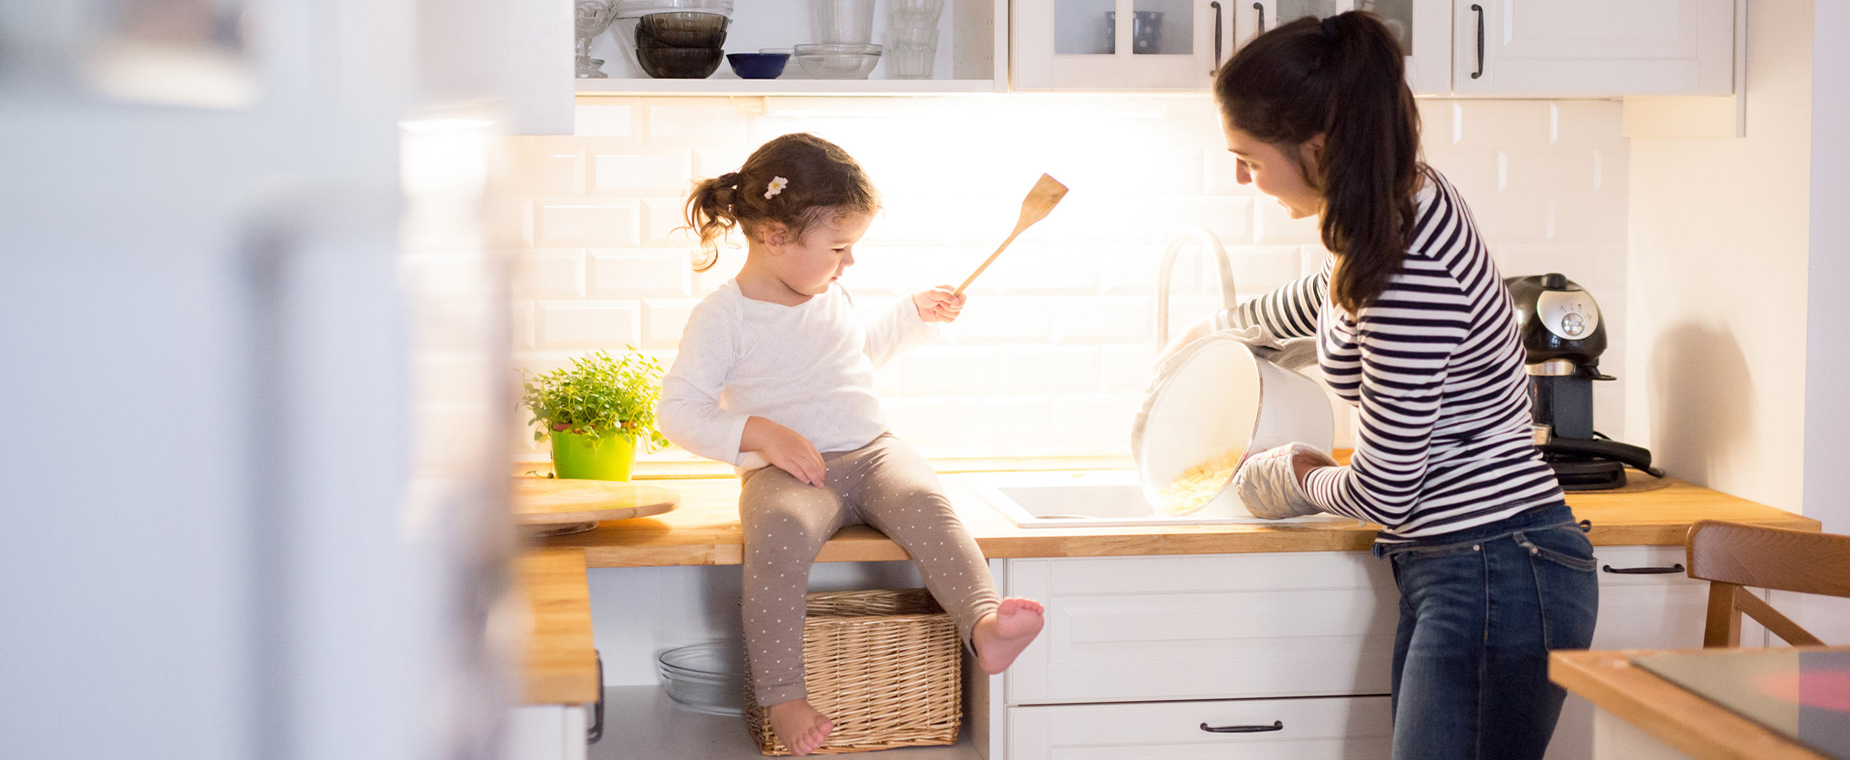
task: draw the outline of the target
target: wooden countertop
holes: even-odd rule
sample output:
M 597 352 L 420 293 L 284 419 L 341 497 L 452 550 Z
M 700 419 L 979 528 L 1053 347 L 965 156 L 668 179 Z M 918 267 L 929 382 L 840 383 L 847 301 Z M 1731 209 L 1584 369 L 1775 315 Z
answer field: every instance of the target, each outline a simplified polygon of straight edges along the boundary
M 1630 657 L 1651 654 L 1732 651 L 1738 650 L 1641 650 L 1633 651 L 1557 651 L 1550 654 L 1550 679 L 1583 698 L 1694 758 L 1721 760 L 1825 760 L 1825 757 L 1757 723 L 1632 664 Z
M 523 704 L 590 704 L 597 701 L 602 691 L 594 646 L 584 553 L 575 549 L 540 548 L 527 552 L 516 560 L 516 580 L 530 606 L 531 628 L 526 639 L 522 666 Z
M 1377 529 L 1357 524 L 1315 526 L 1287 524 L 1081 528 L 1020 528 L 1011 523 L 954 475 L 942 476 L 949 497 L 986 557 L 997 558 L 1368 550 Z M 740 564 L 742 555 L 737 509 L 740 480 L 729 478 L 651 480 L 652 484 L 680 493 L 683 502 L 676 511 L 656 517 L 607 522 L 589 532 L 546 539 L 546 546 L 581 549 L 590 567 L 705 565 Z M 1593 522 L 1590 539 L 1598 545 L 1681 545 L 1690 524 L 1703 518 L 1812 531 L 1821 530 L 1819 521 L 1673 479 L 1665 488 L 1641 493 L 1575 493 L 1567 499 L 1579 517 Z M 821 549 L 818 562 L 905 560 L 909 555 L 881 534 L 863 525 L 843 529 Z

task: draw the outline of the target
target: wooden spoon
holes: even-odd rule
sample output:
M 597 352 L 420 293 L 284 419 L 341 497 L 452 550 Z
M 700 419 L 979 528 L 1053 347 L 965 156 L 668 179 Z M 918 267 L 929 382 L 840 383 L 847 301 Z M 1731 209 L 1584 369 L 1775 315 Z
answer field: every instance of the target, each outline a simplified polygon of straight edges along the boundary
M 986 269 L 1015 238 L 1029 227 L 1047 216 L 1054 207 L 1062 200 L 1068 189 L 1049 175 L 1043 174 L 1024 199 L 1017 225 L 1005 241 L 953 292 L 954 296 L 959 295 Z

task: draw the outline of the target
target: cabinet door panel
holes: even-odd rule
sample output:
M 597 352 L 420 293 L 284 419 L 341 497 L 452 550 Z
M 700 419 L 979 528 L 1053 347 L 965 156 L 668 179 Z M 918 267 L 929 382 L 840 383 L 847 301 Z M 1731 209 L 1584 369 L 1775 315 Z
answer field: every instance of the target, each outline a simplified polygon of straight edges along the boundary
M 1463 94 L 1555 96 L 1682 95 L 1726 95 L 1733 91 L 1733 0 L 1629 0 L 1617 3 L 1600 0 L 1461 0 L 1454 4 L 1454 91 Z
M 1230 757 L 1270 760 L 1385 760 L 1390 756 L 1392 720 L 1388 697 L 1353 697 L 1320 699 L 1207 701 L 1134 704 L 1015 707 L 1008 709 L 1009 759 L 1013 760 L 1100 759 L 1223 760 Z M 1204 724 L 1215 727 L 1243 726 L 1278 729 L 1244 733 L 1212 733 L 1201 728 Z
M 1048 627 L 1008 672 L 1009 704 L 1148 699 L 1186 699 L 1302 695 L 1382 694 L 1388 690 L 1397 607 L 1389 569 L 1366 553 L 1302 553 L 1028 560 L 1010 561 L 1010 593 L 1041 599 L 1048 607 Z
M 1407 53 L 1404 59 L 1407 81 L 1414 94 L 1448 94 L 1451 89 L 1453 43 L 1451 2 L 1445 0 L 1247 0 L 1232 3 L 1236 16 L 1234 36 L 1242 47 L 1261 32 L 1303 17 L 1321 18 L 1352 10 L 1364 10 L 1380 15 Z
M 1015 90 L 1207 90 L 1217 65 L 1215 40 L 1218 33 L 1222 58 L 1232 53 L 1232 9 L 1230 0 L 1220 0 L 1221 11 L 1214 10 L 1214 0 L 1020 0 L 1010 3 L 1010 76 Z

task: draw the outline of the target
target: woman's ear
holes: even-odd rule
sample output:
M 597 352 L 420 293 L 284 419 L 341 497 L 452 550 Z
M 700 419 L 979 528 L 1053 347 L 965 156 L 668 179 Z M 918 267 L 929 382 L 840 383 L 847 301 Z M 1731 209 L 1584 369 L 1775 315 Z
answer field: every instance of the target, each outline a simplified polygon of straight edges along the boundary
M 1326 134 L 1321 131 L 1313 135 L 1299 146 L 1300 153 L 1299 158 L 1301 163 L 1312 170 L 1314 176 L 1320 169 L 1326 141 Z

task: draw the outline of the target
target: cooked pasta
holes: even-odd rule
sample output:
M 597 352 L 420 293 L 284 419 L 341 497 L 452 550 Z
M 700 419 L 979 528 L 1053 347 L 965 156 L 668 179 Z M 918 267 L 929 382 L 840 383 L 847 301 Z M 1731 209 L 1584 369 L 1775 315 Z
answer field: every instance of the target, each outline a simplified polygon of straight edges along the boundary
M 1243 450 L 1233 449 L 1188 469 L 1160 491 L 1157 498 L 1156 509 L 1163 514 L 1175 516 L 1190 514 L 1197 511 L 1221 491 L 1232 477 L 1241 459 Z

